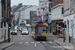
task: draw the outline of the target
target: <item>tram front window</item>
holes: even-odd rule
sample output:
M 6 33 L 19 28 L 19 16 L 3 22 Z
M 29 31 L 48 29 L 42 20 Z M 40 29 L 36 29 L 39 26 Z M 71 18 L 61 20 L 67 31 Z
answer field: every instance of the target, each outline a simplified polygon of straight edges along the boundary
M 47 33 L 47 27 L 45 26 L 39 26 L 36 28 L 36 32 L 39 33 Z

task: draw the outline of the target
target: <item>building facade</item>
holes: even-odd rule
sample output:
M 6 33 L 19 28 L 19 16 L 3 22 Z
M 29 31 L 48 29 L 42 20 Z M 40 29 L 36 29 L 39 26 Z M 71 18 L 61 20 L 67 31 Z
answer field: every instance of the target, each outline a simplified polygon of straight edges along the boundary
M 64 0 L 64 18 L 63 22 L 64 22 L 66 26 L 67 24 L 67 30 L 65 30 L 66 38 L 66 42 L 69 42 L 69 37 L 71 37 L 75 39 L 75 33 L 74 32 L 75 28 L 71 26 L 75 26 L 73 25 L 74 23 L 74 11 L 73 10 L 74 6 L 74 2 L 73 1 L 75 0 Z M 68 4 L 67 5 L 67 3 L 68 3 Z
M 6 13 L 6 7 L 5 2 L 7 1 L 1 0 L 0 1 L 0 43 L 2 41 L 6 41 L 8 38 L 8 26 Z M 3 3 L 3 1 L 4 1 L 4 2 Z
M 56 29 L 57 31 L 57 23 L 60 22 L 62 23 L 63 22 L 63 6 L 65 5 L 61 4 L 59 4 L 57 5 L 53 7 L 52 6 L 51 13 L 51 30 L 53 34 L 55 32 L 57 35 Z M 60 25 L 62 28 L 62 24 Z M 58 12 L 58 13 L 57 14 L 57 12 Z
M 57 5 L 58 4 L 63 4 L 63 0 L 53 0 L 53 6 Z
M 27 7 L 21 11 L 21 16 L 20 20 L 27 20 L 27 21 L 25 22 L 29 24 L 29 22 L 26 22 L 33 19 L 34 17 L 38 17 L 38 10 L 39 6 L 29 6 L 31 7 Z M 42 11 L 40 9 L 40 15 L 42 15 Z
M 39 0 L 39 4 L 40 8 L 44 8 L 44 15 L 48 13 L 49 11 L 49 0 Z

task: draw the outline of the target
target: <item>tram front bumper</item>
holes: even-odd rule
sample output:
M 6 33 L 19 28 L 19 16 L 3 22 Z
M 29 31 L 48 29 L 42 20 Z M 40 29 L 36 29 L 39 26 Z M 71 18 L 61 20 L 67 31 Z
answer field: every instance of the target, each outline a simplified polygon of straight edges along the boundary
M 37 39 L 46 39 L 46 37 L 44 36 L 36 36 Z

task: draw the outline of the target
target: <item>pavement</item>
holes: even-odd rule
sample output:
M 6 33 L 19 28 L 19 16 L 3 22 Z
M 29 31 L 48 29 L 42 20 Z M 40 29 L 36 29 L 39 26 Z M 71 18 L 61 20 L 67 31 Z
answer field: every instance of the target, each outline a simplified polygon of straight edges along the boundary
M 0 39 L 0 50 L 3 50 L 15 44 L 16 43 L 12 42 L 8 43 L 7 41 L 4 41 L 4 39 Z
M 4 50 L 9 47 L 15 44 L 14 42 L 9 42 L 11 43 L 1 43 L 0 46 L 0 50 Z
M 55 43 L 59 45 L 59 46 L 64 48 L 66 50 L 75 50 L 75 43 L 74 44 L 65 42 L 63 42 L 63 38 L 59 38 L 53 41 L 55 42 Z M 54 36 L 54 37 L 58 35 L 54 35 L 51 33 L 49 33 L 49 36 Z M 73 41 L 75 42 L 75 40 Z

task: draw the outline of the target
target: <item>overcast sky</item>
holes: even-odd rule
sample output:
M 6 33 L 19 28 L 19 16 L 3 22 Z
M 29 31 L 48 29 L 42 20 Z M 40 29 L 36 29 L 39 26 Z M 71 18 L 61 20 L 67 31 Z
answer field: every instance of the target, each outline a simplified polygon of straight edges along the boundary
M 23 3 L 23 5 L 37 5 L 38 7 L 39 3 L 39 0 L 11 0 L 11 6 L 16 5 L 20 4 L 18 3 Z

